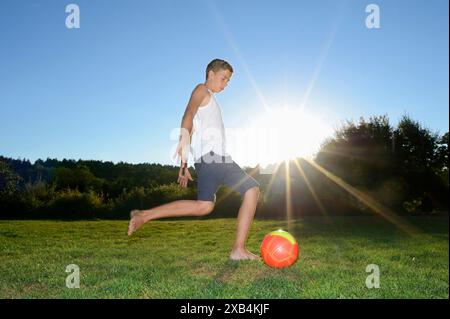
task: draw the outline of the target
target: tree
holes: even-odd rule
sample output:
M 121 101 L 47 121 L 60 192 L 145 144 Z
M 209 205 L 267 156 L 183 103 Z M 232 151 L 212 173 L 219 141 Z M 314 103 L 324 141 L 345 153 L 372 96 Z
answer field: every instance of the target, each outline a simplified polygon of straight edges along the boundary
M 92 174 L 87 166 L 80 163 L 76 168 L 72 169 L 63 167 L 56 168 L 55 179 L 57 189 L 63 189 L 68 188 L 73 189 L 77 189 L 81 192 L 84 192 L 91 188 L 96 188 L 100 186 L 101 182 Z
M 430 170 L 436 169 L 436 152 L 438 145 L 439 137 L 437 133 L 433 133 L 428 129 L 421 126 L 418 122 L 413 120 L 406 115 L 404 115 L 400 121 L 395 132 L 395 152 L 396 156 L 400 161 L 400 167 L 404 172 L 406 174 L 414 174 Z
M 0 197 L 10 196 L 14 195 L 18 193 L 20 189 L 20 185 L 22 178 L 15 172 L 11 168 L 7 163 L 0 159 Z
M 352 185 L 364 188 L 373 188 L 386 178 L 393 170 L 391 148 L 391 141 L 393 130 L 389 123 L 388 116 L 378 116 L 370 117 L 368 122 L 361 117 L 358 124 L 348 121 L 341 127 L 335 130 L 335 135 L 324 142 L 315 159 L 317 162 L 334 174 L 342 178 Z
M 441 137 L 405 115 L 394 130 L 390 125 L 387 116 L 379 116 L 371 117 L 368 122 L 361 118 L 358 124 L 348 121 L 345 125 L 336 130 L 334 137 L 328 139 L 322 146 L 315 160 L 319 164 L 348 183 L 370 194 L 377 200 L 393 208 L 403 208 L 409 202 L 418 203 L 419 210 L 430 211 L 437 208 L 448 209 L 448 132 Z
M 449 142 L 449 132 L 446 132 L 439 140 L 435 159 L 436 163 L 434 165 L 436 168 L 436 174 L 440 176 L 441 179 L 448 189 L 449 185 L 449 161 L 448 154 L 449 150 L 448 146 Z

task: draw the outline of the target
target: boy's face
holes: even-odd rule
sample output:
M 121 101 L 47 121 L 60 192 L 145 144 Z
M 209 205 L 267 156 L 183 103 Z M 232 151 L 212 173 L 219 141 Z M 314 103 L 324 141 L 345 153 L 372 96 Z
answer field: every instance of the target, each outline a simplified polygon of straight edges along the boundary
M 229 70 L 224 69 L 216 72 L 212 71 L 209 72 L 209 75 L 208 80 L 212 85 L 212 90 L 215 94 L 216 93 L 223 91 L 227 85 L 231 78 L 232 74 Z

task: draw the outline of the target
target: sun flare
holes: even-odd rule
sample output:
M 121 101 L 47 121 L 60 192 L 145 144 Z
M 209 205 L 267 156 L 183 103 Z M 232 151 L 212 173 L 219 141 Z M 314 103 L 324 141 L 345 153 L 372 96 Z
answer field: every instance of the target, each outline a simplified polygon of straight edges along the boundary
M 332 129 L 323 122 L 318 116 L 314 116 L 306 111 L 287 107 L 269 110 L 254 119 L 249 125 L 248 130 L 253 133 L 252 136 L 255 140 L 250 143 L 252 147 L 246 147 L 245 158 L 241 159 L 248 165 L 254 166 L 258 164 L 263 167 L 273 163 L 277 163 L 300 157 L 311 158 L 319 149 L 320 145 L 324 139 L 332 134 Z M 244 155 L 241 151 L 237 155 Z

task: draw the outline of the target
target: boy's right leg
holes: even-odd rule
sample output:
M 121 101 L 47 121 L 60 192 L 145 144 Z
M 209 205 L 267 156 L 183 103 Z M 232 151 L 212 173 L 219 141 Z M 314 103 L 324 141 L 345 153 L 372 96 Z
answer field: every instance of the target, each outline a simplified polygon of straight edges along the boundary
M 131 212 L 130 221 L 128 229 L 128 235 L 131 235 L 135 231 L 143 224 L 148 221 L 163 218 L 189 216 L 202 216 L 210 213 L 214 208 L 214 202 L 210 201 L 194 200 L 179 200 L 165 204 L 146 210 L 134 210 Z

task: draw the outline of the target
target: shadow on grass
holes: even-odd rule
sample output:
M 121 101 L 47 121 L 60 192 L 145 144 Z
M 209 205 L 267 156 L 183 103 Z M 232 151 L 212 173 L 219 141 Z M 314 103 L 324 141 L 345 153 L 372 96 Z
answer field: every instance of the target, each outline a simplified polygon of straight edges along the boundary
M 335 217 L 327 219 L 320 217 L 307 217 L 293 221 L 290 231 L 296 238 L 310 237 L 319 235 L 330 236 L 350 236 L 354 238 L 361 238 L 378 240 L 380 238 L 390 237 L 394 241 L 398 239 L 402 239 L 416 235 L 426 234 L 427 235 L 448 237 L 449 231 L 449 223 L 448 216 L 429 216 L 405 217 L 404 221 L 416 228 L 417 232 L 412 234 L 406 233 L 397 225 L 377 216 L 348 216 L 344 217 Z
M 218 272 L 216 274 L 213 279 L 213 282 L 222 285 L 228 283 L 230 279 L 233 274 L 238 268 L 239 266 L 239 262 L 237 261 L 230 260 L 228 259 L 222 266 Z

